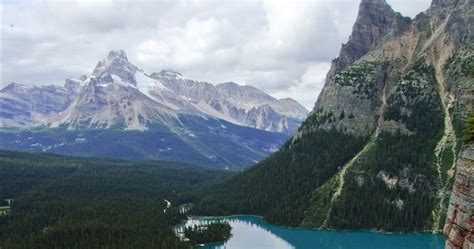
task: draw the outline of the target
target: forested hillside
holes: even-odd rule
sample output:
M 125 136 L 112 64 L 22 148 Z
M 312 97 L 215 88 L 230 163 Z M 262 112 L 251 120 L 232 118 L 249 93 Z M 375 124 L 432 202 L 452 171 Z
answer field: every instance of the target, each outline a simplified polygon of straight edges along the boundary
M 185 218 L 177 209 L 178 205 L 189 201 L 189 196 L 185 192 L 200 186 L 225 178 L 229 173 L 164 162 L 138 162 L 98 159 L 85 159 L 53 155 L 0 151 L 0 200 L 12 199 L 10 214 L 0 216 L 0 248 L 164 248 L 189 248 L 189 245 L 178 240 L 171 228 Z M 167 207 L 167 201 L 171 202 L 171 207 Z
M 396 12 L 383 0 L 362 0 L 357 19 L 348 42 L 342 46 L 339 57 L 333 60 L 331 68 L 327 75 L 325 85 L 311 113 L 298 132 L 282 149 L 250 169 L 211 189 L 195 207 L 193 212 L 199 214 L 217 214 L 240 213 L 261 215 L 271 222 L 285 225 L 335 229 L 373 229 L 391 231 L 440 231 L 444 223 L 462 138 L 462 131 L 469 114 L 466 107 L 472 98 L 470 92 L 474 83 L 473 72 L 474 64 L 472 19 L 474 15 L 471 0 L 434 1 L 428 10 L 411 19 Z

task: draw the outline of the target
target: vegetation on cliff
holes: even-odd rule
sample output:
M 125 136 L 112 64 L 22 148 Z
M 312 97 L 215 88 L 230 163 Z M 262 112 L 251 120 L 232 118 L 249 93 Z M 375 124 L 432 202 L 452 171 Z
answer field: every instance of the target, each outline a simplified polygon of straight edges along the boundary
M 377 96 L 377 91 L 375 91 L 377 82 L 377 72 L 379 71 L 379 67 L 383 65 L 383 62 L 365 61 L 360 61 L 362 62 L 355 63 L 351 65 L 340 73 L 333 76 L 335 83 L 344 86 L 352 87 L 353 89 L 352 93 L 363 98 L 372 99 Z
M 474 115 L 472 114 L 471 114 L 466 123 L 466 125 L 463 136 L 464 143 L 467 144 L 473 141 L 474 141 Z
M 343 120 L 346 116 L 346 115 L 343 109 L 340 113 L 336 114 L 331 111 L 325 111 L 325 110 L 321 108 L 316 111 L 310 114 L 305 121 L 304 121 L 299 129 L 300 133 L 302 130 L 303 132 L 307 131 L 307 129 L 313 128 L 327 123 L 330 124 L 339 121 Z M 349 112 L 347 118 L 351 119 L 353 118 L 353 114 Z

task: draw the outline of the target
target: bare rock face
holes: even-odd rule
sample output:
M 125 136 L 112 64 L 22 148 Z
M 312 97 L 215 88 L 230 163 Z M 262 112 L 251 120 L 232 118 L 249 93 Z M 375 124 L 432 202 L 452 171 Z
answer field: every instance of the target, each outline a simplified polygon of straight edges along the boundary
M 300 137 L 304 132 L 320 128 L 327 129 L 335 128 L 357 135 L 366 135 L 374 132 L 378 121 L 382 130 L 393 131 L 400 131 L 404 134 L 414 134 L 401 122 L 385 118 L 378 120 L 381 116 L 386 102 L 395 97 L 397 85 L 404 83 L 403 77 L 414 63 L 422 59 L 429 65 L 437 66 L 436 71 L 444 73 L 444 79 L 435 80 L 424 77 L 431 88 L 435 86 L 437 81 L 443 81 L 449 91 L 452 104 L 456 105 L 455 112 L 460 114 L 469 98 L 464 94 L 469 89 L 472 79 L 466 79 L 472 58 L 473 24 L 474 13 L 471 0 L 441 0 L 433 1 L 432 6 L 412 20 L 397 13 L 383 0 L 363 0 L 360 5 L 357 19 L 348 42 L 342 46 L 339 57 L 334 60 L 326 78 L 325 85 L 309 117 L 315 122 L 306 122 L 296 137 Z M 457 116 L 465 117 L 465 113 Z
M 448 210 L 447 222 L 444 228 L 444 233 L 447 238 L 446 245 L 446 249 L 470 249 L 474 248 L 474 165 L 474 143 L 471 143 L 464 148 L 458 162 L 455 183 L 451 197 Z
M 381 104 L 380 98 L 385 84 L 385 66 L 383 61 L 361 61 L 352 64 L 341 71 L 328 74 L 325 87 L 321 93 L 311 114 L 315 119 L 324 121 L 311 124 L 311 126 L 327 129 L 336 128 L 357 135 L 364 135 L 372 133 L 375 128 L 377 120 L 377 114 Z M 336 118 L 323 118 L 328 116 Z
M 372 133 L 375 129 L 377 121 L 380 115 L 385 85 L 393 85 L 399 77 L 396 67 L 390 66 L 389 57 L 385 55 L 371 57 L 367 55 L 389 40 L 400 36 L 410 29 L 412 20 L 402 16 L 396 12 L 383 0 L 363 0 L 359 7 L 359 13 L 348 42 L 342 46 L 339 57 L 333 60 L 331 68 L 326 77 L 325 85 L 310 115 L 316 116 L 312 119 L 321 120 L 321 116 L 333 115 L 340 118 L 323 118 L 326 122 L 318 122 L 302 129 L 302 134 L 306 128 L 310 130 L 317 128 L 329 129 L 333 127 L 357 135 L 366 135 Z
M 408 24 L 410 23 L 410 19 L 403 18 L 400 14 L 395 12 L 384 0 L 364 0 L 360 3 L 358 16 L 353 28 L 349 41 L 342 46 L 339 57 L 335 60 L 335 70 L 340 71 L 363 56 L 378 44 L 382 42 L 382 38 L 392 32 L 393 33 L 399 34 L 408 28 Z
M 176 106 L 182 108 L 182 103 L 186 102 L 190 107 L 206 114 L 220 118 L 230 122 L 259 129 L 276 132 L 281 132 L 291 135 L 295 132 L 308 113 L 306 109 L 293 99 L 276 99 L 264 92 L 252 86 L 242 86 L 232 82 L 228 82 L 215 85 L 206 82 L 202 82 L 184 78 L 181 74 L 168 70 L 164 70 L 159 73 L 154 73 L 149 76 L 157 80 L 174 94 L 173 100 L 170 100 L 170 95 L 163 95 L 164 90 L 152 91 L 152 95 L 156 97 L 159 95 L 166 103 L 174 102 Z M 174 101 L 180 99 L 182 101 Z
M 66 87 L 54 86 L 50 86 L 32 87 L 15 83 L 8 84 L 4 89 L 0 90 L 0 126 L 5 127 L 19 127 L 26 128 L 46 124 L 50 120 L 59 115 L 72 103 L 76 96 L 71 92 L 73 79 L 65 82 L 69 82 Z
M 122 50 L 117 51 L 110 51 L 107 57 L 103 60 L 98 62 L 97 66 L 95 68 L 92 73 L 92 77 L 93 76 L 97 78 L 110 77 L 109 75 L 116 75 L 121 78 L 124 82 L 128 82 L 136 86 L 137 82 L 134 76 L 139 69 L 129 62 L 125 52 Z

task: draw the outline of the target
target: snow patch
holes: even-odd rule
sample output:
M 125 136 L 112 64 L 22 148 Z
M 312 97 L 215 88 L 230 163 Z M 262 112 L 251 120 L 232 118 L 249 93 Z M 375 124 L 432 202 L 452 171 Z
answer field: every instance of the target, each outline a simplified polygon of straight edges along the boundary
M 115 84 L 120 85 L 126 87 L 135 88 L 136 90 L 136 86 L 133 86 L 135 85 L 129 83 L 122 80 L 122 78 L 117 75 L 113 74 L 111 74 L 112 79 Z M 103 85 L 107 85 L 109 84 L 105 84 Z M 98 84 L 101 85 L 103 84 Z
M 75 142 L 79 143 L 87 141 L 87 139 L 85 138 L 77 138 L 76 137 Z
M 137 83 L 137 86 L 138 90 L 147 96 L 152 99 L 154 99 L 154 97 L 149 93 L 153 90 L 157 89 L 162 90 L 167 88 L 160 82 L 147 76 L 144 72 L 138 71 L 135 75 L 135 79 Z
M 158 150 L 161 152 L 168 152 L 172 150 L 172 148 L 170 147 L 166 147 L 168 148 L 160 149 Z

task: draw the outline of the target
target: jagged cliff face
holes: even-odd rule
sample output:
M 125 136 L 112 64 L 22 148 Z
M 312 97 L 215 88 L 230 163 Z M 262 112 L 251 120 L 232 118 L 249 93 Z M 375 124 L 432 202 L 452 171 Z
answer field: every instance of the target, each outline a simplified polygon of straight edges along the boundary
M 472 60 L 472 54 L 468 52 L 471 47 L 472 35 L 472 8 L 468 7 L 470 1 L 433 2 L 432 7 L 424 13 L 420 13 L 414 20 L 402 16 L 398 13 L 394 12 L 384 0 L 361 1 L 358 17 L 349 40 L 341 49 L 339 57 L 334 60 L 326 78 L 325 86 L 320 95 L 311 114 L 315 117 L 322 116 L 330 112 L 337 117 L 343 110 L 346 117 L 351 116 L 351 120 L 332 120 L 332 122 L 316 123 L 317 128 L 330 128 L 334 126 L 357 135 L 370 134 L 374 132 L 384 104 L 395 91 L 400 91 L 402 87 L 407 81 L 408 72 L 413 65 L 424 60 L 429 67 L 441 67 L 435 69 L 439 74 L 451 73 L 450 67 L 459 67 L 460 60 L 467 61 Z M 455 77 L 443 77 L 444 88 L 449 88 L 450 94 L 454 94 L 460 105 L 465 105 L 465 94 L 468 84 L 464 83 L 459 84 L 459 75 Z M 384 119 L 382 125 L 387 129 L 398 129 L 408 132 L 402 124 L 393 124 L 391 120 Z M 429 75 L 423 75 L 426 87 L 437 88 L 436 79 L 426 79 Z M 448 59 L 453 60 L 456 56 L 460 57 L 457 64 L 446 64 Z M 468 61 L 464 67 L 469 68 Z M 405 82 L 400 81 L 405 76 Z M 423 69 L 419 67 L 415 70 Z M 467 72 L 457 72 L 463 74 Z
M 474 248 L 474 176 L 474 143 L 469 143 L 462 151 L 458 160 L 457 171 L 453 191 L 451 195 L 447 216 L 447 221 L 444 229 L 444 233 L 447 238 L 446 245 L 446 249 L 465 249 Z
M 463 138 L 466 143 L 463 147 L 459 155 L 456 167 L 456 173 L 452 190 L 449 201 L 449 206 L 447 211 L 446 220 L 443 232 L 447 239 L 446 244 L 446 249 L 459 249 L 474 248 L 474 159 L 474 96 L 474 91 L 472 84 L 470 89 L 466 89 L 459 101 L 466 105 L 462 112 L 470 115 L 468 123 L 465 129 Z M 471 80 L 474 79 L 474 71 L 471 71 Z M 457 70 L 450 67 L 446 68 L 450 71 Z M 454 88 L 454 91 L 461 91 L 457 88 Z
M 261 191 L 250 196 L 233 196 L 246 204 L 247 208 L 234 208 L 229 204 L 227 208 L 238 213 L 257 213 L 276 223 L 317 228 L 346 229 L 374 229 L 396 231 L 441 231 L 443 225 L 460 145 L 460 134 L 467 115 L 466 106 L 472 97 L 465 93 L 474 85 L 471 77 L 474 64 L 472 21 L 474 17 L 472 0 L 454 0 L 434 1 L 429 9 L 412 19 L 404 17 L 397 13 L 383 0 L 362 0 L 358 17 L 348 42 L 343 45 L 339 57 L 334 60 L 326 78 L 325 85 L 312 111 L 292 140 L 270 158 L 258 164 L 254 168 L 231 180 L 225 188 L 232 192 L 250 192 L 250 186 Z M 290 200 L 302 207 L 295 209 Z M 330 146 L 338 143 L 345 144 L 336 148 Z M 333 157 L 338 157 L 343 159 L 336 162 Z M 277 179 L 273 185 L 270 178 Z M 280 210 L 294 210 L 287 213 Z M 219 202 L 219 196 L 214 201 Z
M 318 189 L 313 192 L 313 203 L 324 202 L 324 207 L 315 204 L 308 210 L 304 225 L 309 226 L 340 228 L 364 228 L 434 230 L 439 231 L 442 227 L 458 151 L 462 120 L 467 117 L 466 106 L 470 97 L 466 94 L 474 82 L 469 75 L 474 63 L 472 48 L 473 35 L 472 22 L 473 18 L 472 1 L 453 1 L 434 1 L 429 9 L 412 20 L 403 17 L 396 13 L 383 1 L 362 1 L 359 15 L 348 43 L 342 46 L 340 57 L 335 60 L 326 79 L 326 84 L 308 120 L 304 123 L 294 141 L 304 138 L 305 134 L 320 129 L 335 129 L 358 136 L 371 136 L 365 147 L 350 161 L 324 186 L 325 191 Z M 354 195 L 369 200 L 371 206 L 381 207 L 394 218 L 392 224 L 382 224 L 377 221 L 363 218 L 366 212 L 353 199 Z M 381 187 L 380 196 L 370 193 L 371 189 Z M 413 198 L 423 199 L 427 204 L 416 203 Z M 405 222 L 401 215 L 414 218 Z M 409 149 L 416 150 L 418 154 L 412 154 Z M 405 150 L 398 146 L 405 145 Z M 332 197 L 325 199 L 325 194 Z

